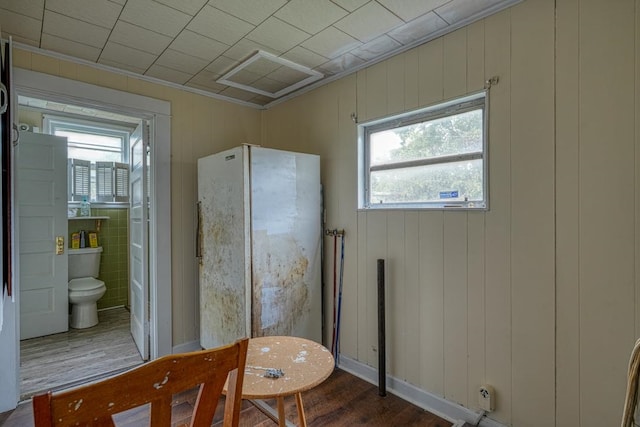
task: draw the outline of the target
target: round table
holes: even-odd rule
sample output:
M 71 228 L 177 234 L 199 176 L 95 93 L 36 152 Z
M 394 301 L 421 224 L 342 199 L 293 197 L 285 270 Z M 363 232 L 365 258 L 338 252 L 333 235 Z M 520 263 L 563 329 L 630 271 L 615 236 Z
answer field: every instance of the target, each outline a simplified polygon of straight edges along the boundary
M 335 363 L 331 352 L 320 344 L 304 338 L 284 336 L 255 337 L 249 339 L 245 373 L 242 392 L 243 399 L 264 399 L 277 398 L 279 426 L 285 426 L 284 397 L 295 395 L 300 426 L 307 426 L 301 397 L 301 393 L 316 386 L 328 378 L 333 371 Z M 282 376 L 278 378 L 267 377 L 270 374 L 277 373 L 276 369 L 282 371 Z

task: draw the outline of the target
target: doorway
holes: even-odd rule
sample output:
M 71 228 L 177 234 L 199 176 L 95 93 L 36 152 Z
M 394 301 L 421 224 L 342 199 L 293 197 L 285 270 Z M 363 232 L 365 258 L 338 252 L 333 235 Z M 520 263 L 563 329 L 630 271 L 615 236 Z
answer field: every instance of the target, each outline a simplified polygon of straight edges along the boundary
M 70 105 L 20 96 L 18 114 L 23 130 L 16 151 L 16 227 L 18 231 L 20 299 L 20 334 L 21 398 L 25 399 L 38 392 L 54 389 L 94 379 L 141 363 L 148 358 L 148 351 L 137 352 L 136 344 L 146 344 L 149 340 L 139 322 L 133 322 L 129 301 L 136 299 L 129 296 L 129 252 L 131 207 L 129 169 L 129 148 L 134 143 L 143 144 L 140 137 L 134 137 L 142 127 L 139 119 L 123 116 L 106 115 L 98 110 L 83 109 Z M 97 278 L 89 282 L 102 285 L 103 291 L 97 295 L 97 325 L 85 315 L 79 316 L 77 307 L 71 310 L 68 279 L 86 280 L 88 275 Z M 88 233 L 93 236 L 92 241 L 76 239 L 74 250 L 71 237 Z M 60 240 L 60 248 L 50 251 L 52 236 Z M 131 337 L 134 332 L 139 334 L 135 340 Z
M 149 331 L 150 357 L 155 358 L 172 352 L 171 331 L 171 280 L 170 233 L 165 232 L 171 228 L 170 213 L 170 170 L 170 104 L 167 102 L 31 71 L 16 69 L 14 73 L 14 80 L 17 94 L 52 101 L 76 105 L 85 108 L 98 108 L 109 113 L 124 113 L 148 121 L 153 148 L 150 159 L 153 172 L 149 178 L 150 190 L 149 219 L 149 260 L 148 267 L 150 288 L 149 305 L 149 315 L 144 326 Z M 10 358 L 16 357 L 15 363 L 16 369 L 14 379 L 9 378 L 9 387 L 5 389 L 6 395 L 15 395 L 17 404 L 19 396 L 19 342 L 17 338 L 12 349 L 9 345 L 5 350 Z M 18 309 L 8 327 L 19 330 L 19 309 Z M 19 270 L 19 259 L 16 258 L 14 271 Z M 19 294 L 19 282 L 16 282 L 16 294 Z

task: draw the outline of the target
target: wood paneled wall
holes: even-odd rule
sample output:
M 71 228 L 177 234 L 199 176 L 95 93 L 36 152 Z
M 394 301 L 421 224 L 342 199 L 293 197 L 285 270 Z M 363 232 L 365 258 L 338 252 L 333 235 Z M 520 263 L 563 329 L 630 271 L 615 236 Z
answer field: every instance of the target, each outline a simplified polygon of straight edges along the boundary
M 477 408 L 476 387 L 483 382 L 495 386 L 497 395 L 494 419 L 515 426 L 606 426 L 619 424 L 623 402 L 628 357 L 640 329 L 640 58 L 640 0 L 526 0 L 519 5 L 262 112 L 43 56 L 16 50 L 15 66 L 172 101 L 172 193 L 173 345 L 197 341 L 197 291 L 193 241 L 197 158 L 245 142 L 321 154 L 328 227 L 346 229 L 346 244 L 341 353 L 371 366 L 377 366 L 376 258 L 386 258 L 389 290 L 387 295 L 388 371 L 393 376 L 471 408 Z M 490 90 L 490 211 L 484 212 L 403 211 L 369 212 L 357 210 L 357 154 L 356 127 L 349 115 L 356 113 L 360 122 L 417 108 L 481 89 L 485 79 L 498 75 L 501 82 Z M 328 273 L 332 260 L 332 240 L 326 239 Z
M 358 213 L 358 236 L 364 231 L 355 255 L 361 266 L 357 283 L 367 295 L 366 313 L 358 322 L 358 333 L 366 337 L 354 357 L 375 366 L 377 359 L 374 349 L 375 325 L 375 257 L 386 258 L 389 268 L 389 370 L 392 375 L 468 407 L 477 408 L 477 388 L 485 382 L 496 387 L 498 404 L 494 419 L 521 425 L 535 419 L 536 425 L 552 425 L 554 414 L 554 264 L 553 3 L 540 1 L 511 9 L 436 40 L 404 55 L 404 67 L 398 66 L 402 55 L 358 73 L 358 119 L 368 120 L 481 90 L 486 79 L 498 75 L 501 82 L 490 90 L 489 128 L 490 206 L 489 212 L 421 212 L 399 211 Z
M 483 382 L 496 387 L 498 408 L 490 417 L 513 426 L 598 426 L 619 424 L 624 397 L 627 363 L 635 339 L 640 333 L 640 257 L 640 53 L 640 0 L 530 0 L 271 109 L 263 117 L 263 144 L 296 148 L 301 140 L 305 150 L 321 154 L 328 226 L 347 229 L 341 353 L 376 368 L 376 258 L 387 259 L 388 294 L 387 298 L 388 370 L 391 375 L 466 406 L 477 409 L 476 388 Z M 361 122 L 417 108 L 483 88 L 484 80 L 497 74 L 501 82 L 490 90 L 490 208 L 489 212 L 397 211 L 357 211 L 357 127 L 348 117 L 354 111 Z M 332 242 L 327 240 L 327 260 L 330 267 Z
M 556 370 L 557 374 L 557 426 L 599 426 L 619 424 L 625 395 L 627 364 L 635 340 L 640 334 L 639 273 L 640 261 L 640 50 L 640 2 L 631 0 L 612 1 L 564 0 L 557 4 L 556 120 L 557 280 Z

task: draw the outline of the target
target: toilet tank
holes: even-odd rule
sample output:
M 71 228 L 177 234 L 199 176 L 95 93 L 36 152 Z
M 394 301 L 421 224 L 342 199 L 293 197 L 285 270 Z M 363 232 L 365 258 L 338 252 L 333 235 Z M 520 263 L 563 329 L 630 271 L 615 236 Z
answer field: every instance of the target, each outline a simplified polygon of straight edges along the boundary
M 68 278 L 69 280 L 77 278 L 89 277 L 98 278 L 100 263 L 100 259 L 103 248 L 101 246 L 96 248 L 68 249 Z

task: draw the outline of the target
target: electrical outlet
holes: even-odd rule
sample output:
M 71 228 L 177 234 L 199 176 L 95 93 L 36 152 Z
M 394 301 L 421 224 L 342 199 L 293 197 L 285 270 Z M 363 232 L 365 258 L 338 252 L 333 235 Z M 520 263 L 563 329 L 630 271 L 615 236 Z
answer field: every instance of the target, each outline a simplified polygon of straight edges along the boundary
M 481 385 L 478 390 L 479 394 L 478 395 L 478 399 L 479 407 L 483 410 L 487 412 L 492 412 L 495 408 L 495 391 L 492 386 L 488 385 Z

